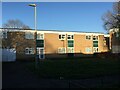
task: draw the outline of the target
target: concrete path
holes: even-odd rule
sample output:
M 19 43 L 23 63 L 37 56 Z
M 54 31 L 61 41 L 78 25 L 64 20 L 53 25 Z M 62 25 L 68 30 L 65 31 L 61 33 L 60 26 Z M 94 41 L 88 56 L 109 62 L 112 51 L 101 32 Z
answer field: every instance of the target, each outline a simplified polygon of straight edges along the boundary
M 119 75 L 106 76 L 97 78 L 84 79 L 76 80 L 67 80 L 51 79 L 40 79 L 38 76 L 31 72 L 26 69 L 25 70 L 25 66 L 30 62 L 17 62 L 13 63 L 3 63 L 2 67 L 3 65 L 2 71 L 3 69 L 2 76 L 3 76 L 2 79 L 3 79 L 2 82 L 2 87 L 3 89 L 8 88 L 92 88 L 107 87 L 107 88 L 112 87 L 119 87 L 120 85 L 119 86 L 120 82 L 120 78 Z

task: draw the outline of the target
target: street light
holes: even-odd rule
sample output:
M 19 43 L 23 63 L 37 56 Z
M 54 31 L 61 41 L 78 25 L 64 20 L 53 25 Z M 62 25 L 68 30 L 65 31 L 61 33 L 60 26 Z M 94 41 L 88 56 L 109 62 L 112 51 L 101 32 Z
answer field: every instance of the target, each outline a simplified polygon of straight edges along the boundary
M 35 28 L 35 67 L 37 68 L 38 61 L 37 58 L 38 60 L 37 55 L 37 45 L 36 47 L 37 43 L 37 40 L 36 42 L 37 38 L 37 28 L 36 24 L 37 26 L 36 19 L 36 4 L 29 4 L 29 6 L 34 7 L 34 22 L 35 26 L 34 24 Z

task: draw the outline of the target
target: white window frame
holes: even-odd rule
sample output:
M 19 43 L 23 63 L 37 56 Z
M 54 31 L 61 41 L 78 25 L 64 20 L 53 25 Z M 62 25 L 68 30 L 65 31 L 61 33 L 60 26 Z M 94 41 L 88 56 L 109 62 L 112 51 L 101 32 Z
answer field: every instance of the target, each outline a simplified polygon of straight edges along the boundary
M 91 37 L 93 36 L 89 35 L 86 35 L 86 40 L 91 40 Z
M 93 34 L 93 38 L 95 37 L 95 40 L 93 39 L 93 41 L 97 41 L 98 41 L 98 36 L 94 35 Z
M 27 48 L 29 47 L 25 48 L 25 54 L 34 54 L 35 52 L 34 48 Z
M 28 39 L 34 39 L 34 32 L 25 32 L 25 38 Z M 32 34 L 32 38 L 31 36 Z
M 44 38 L 44 34 L 42 33 L 37 33 L 37 40 L 43 40 Z
M 59 34 L 59 40 L 65 40 L 66 36 L 65 34 Z M 60 37 L 61 35 L 61 39 Z
M 68 47 L 67 49 L 68 53 L 74 53 L 74 47 Z
M 66 53 L 66 48 L 64 47 L 59 47 L 58 49 L 58 53 L 61 54 L 62 54 Z M 63 51 L 62 52 L 62 50 L 63 50 Z
M 67 37 L 68 40 L 73 40 L 74 39 L 74 35 L 72 34 L 73 35 L 68 34 Z
M 97 47 L 93 47 L 93 51 L 94 53 L 99 52 L 99 48 Z

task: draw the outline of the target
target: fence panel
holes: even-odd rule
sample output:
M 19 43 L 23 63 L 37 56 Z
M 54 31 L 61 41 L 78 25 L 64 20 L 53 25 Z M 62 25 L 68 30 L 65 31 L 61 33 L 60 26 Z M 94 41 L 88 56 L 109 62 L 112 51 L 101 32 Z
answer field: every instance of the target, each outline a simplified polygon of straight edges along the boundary
M 16 59 L 16 52 L 15 48 L 11 48 L 13 49 L 2 49 L 2 59 L 3 63 L 5 61 L 11 62 L 9 61 L 15 61 Z

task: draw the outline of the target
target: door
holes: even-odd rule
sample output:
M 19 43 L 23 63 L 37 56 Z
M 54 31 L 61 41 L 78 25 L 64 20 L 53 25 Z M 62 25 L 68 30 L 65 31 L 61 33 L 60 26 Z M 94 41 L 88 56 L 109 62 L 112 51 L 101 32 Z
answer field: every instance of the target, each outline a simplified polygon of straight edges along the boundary
M 44 53 L 44 48 L 37 48 L 37 52 L 39 59 L 44 59 L 45 58 Z

